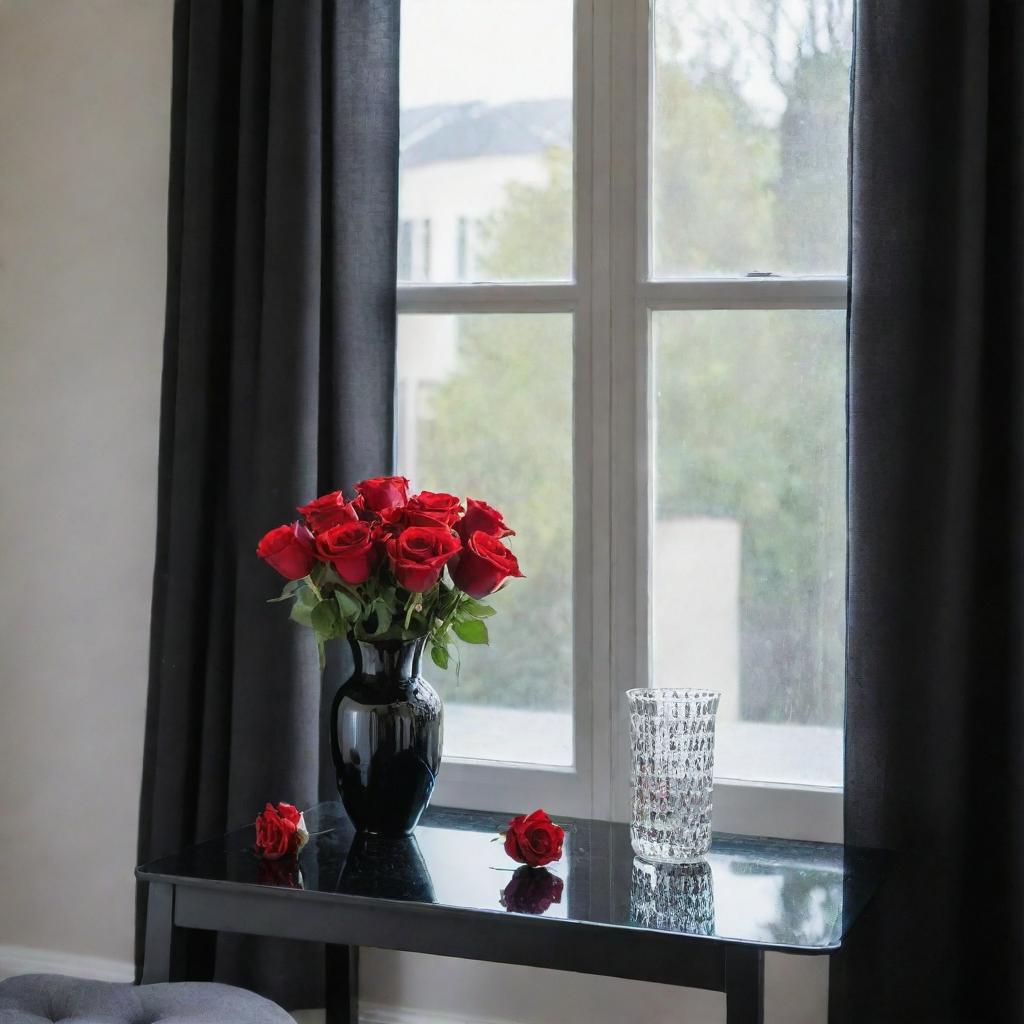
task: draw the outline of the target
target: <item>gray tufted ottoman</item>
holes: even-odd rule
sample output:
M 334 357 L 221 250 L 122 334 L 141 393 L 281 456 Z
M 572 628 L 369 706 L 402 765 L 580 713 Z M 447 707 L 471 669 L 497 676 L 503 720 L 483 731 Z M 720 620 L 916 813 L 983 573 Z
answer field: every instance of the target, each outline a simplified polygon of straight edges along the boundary
M 275 1004 L 248 991 L 218 984 L 200 983 L 174 983 L 143 986 L 80 980 L 58 975 L 24 975 L 0 982 L 0 1024 L 122 1024 L 294 1024 L 293 1019 Z

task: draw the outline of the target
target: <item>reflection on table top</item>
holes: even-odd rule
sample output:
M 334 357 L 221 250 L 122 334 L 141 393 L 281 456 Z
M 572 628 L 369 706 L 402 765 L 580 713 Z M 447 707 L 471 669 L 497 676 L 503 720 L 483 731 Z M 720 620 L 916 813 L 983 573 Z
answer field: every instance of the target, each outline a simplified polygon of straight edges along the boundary
M 339 803 L 326 803 L 305 812 L 312 839 L 299 856 L 288 861 L 266 862 L 253 853 L 254 829 L 250 826 L 140 867 L 138 877 L 213 886 L 262 886 L 293 890 L 296 898 L 313 893 L 347 899 L 385 899 L 498 914 L 528 914 L 553 920 L 672 932 L 794 951 L 824 953 L 836 947 L 880 881 L 885 854 L 836 845 L 717 834 L 707 858 L 693 865 L 652 865 L 633 857 L 627 825 L 581 819 L 557 819 L 566 829 L 563 859 L 543 870 L 516 866 L 493 838 L 507 823 L 509 815 L 434 807 L 427 811 L 413 839 L 395 841 L 356 836 Z

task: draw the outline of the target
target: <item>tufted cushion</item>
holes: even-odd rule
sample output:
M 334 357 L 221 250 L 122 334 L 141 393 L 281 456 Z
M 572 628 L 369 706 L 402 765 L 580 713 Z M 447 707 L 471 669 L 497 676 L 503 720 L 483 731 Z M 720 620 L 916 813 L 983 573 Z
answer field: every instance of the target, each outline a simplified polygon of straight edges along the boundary
M 64 1024 L 293 1024 L 292 1018 L 273 1003 L 248 991 L 218 984 L 202 983 L 174 983 L 143 986 L 80 980 L 58 975 L 24 975 L 0 982 L 0 1024 L 50 1024 L 58 1021 Z

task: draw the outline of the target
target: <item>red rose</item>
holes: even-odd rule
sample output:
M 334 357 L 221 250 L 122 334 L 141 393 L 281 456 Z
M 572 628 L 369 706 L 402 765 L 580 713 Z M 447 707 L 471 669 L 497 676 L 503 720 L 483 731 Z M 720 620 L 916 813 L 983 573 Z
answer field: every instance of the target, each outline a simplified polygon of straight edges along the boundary
M 451 527 L 463 512 L 463 507 L 459 498 L 450 494 L 424 491 L 410 499 L 404 509 L 406 523 L 411 526 L 436 526 Z
M 478 530 L 471 535 L 457 561 L 450 570 L 454 585 L 474 599 L 480 599 L 492 593 L 509 577 L 523 577 L 514 554 L 495 537 Z
M 378 519 L 376 524 L 378 535 L 382 536 L 385 540 L 399 534 L 411 524 L 407 520 L 405 507 L 399 506 L 383 509 L 378 515 Z
M 460 550 L 460 542 L 449 530 L 435 527 L 409 527 L 396 537 L 387 540 L 387 552 L 392 570 L 399 585 L 411 592 L 424 593 L 436 584 L 446 563 Z
M 277 814 L 287 821 L 298 827 L 303 821 L 303 815 L 295 806 L 285 802 L 279 802 L 276 807 Z
M 552 822 L 545 811 L 539 809 L 528 815 L 519 816 L 511 820 L 505 835 L 504 846 L 505 851 L 513 860 L 534 867 L 539 867 L 557 860 L 561 857 L 565 830 Z
M 479 531 L 497 538 L 501 538 L 516 534 L 505 522 L 502 513 L 485 502 L 468 497 L 466 515 L 453 526 L 465 545 L 474 532 Z
M 560 903 L 564 884 L 562 879 L 544 868 L 533 868 L 525 866 L 517 869 L 501 894 L 500 901 L 507 911 L 530 914 L 542 914 L 548 910 L 553 903 Z
M 257 555 L 288 580 L 298 580 L 308 575 L 316 561 L 312 535 L 299 520 L 294 523 L 282 525 L 268 532 L 260 541 L 257 547 Z
M 366 522 L 356 521 L 333 526 L 316 537 L 316 548 L 321 558 L 331 564 L 342 580 L 351 585 L 363 583 L 372 575 L 380 560 L 380 553 L 375 541 L 373 529 Z
M 278 803 L 277 808 L 267 802 L 265 809 L 256 819 L 256 846 L 264 858 L 271 860 L 277 860 L 288 855 L 297 853 L 308 840 L 308 835 L 302 814 L 292 805 L 285 803 Z
M 363 506 L 363 499 L 359 495 L 351 502 L 346 502 L 342 491 L 337 491 L 319 497 L 298 509 L 313 534 L 319 534 L 336 525 L 357 521 Z
M 372 512 L 379 513 L 384 509 L 396 506 L 404 506 L 408 500 L 408 491 L 409 481 L 404 477 L 395 476 L 371 478 L 356 484 L 354 489 L 364 500 L 366 509 Z

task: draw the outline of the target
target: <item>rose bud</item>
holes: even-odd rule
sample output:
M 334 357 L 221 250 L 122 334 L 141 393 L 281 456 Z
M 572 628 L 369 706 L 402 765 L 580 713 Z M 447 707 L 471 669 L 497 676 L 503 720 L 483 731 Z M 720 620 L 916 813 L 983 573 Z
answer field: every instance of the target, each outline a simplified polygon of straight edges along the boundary
M 465 545 L 474 532 L 479 531 L 499 539 L 516 533 L 505 523 L 502 513 L 485 502 L 468 497 L 466 515 L 453 526 Z
M 316 537 L 316 549 L 321 558 L 332 565 L 340 578 L 351 586 L 365 582 L 372 575 L 380 561 L 380 552 L 375 542 L 374 531 L 367 522 L 356 521 L 333 526 Z
M 363 499 L 357 496 L 352 502 L 346 502 L 342 491 L 335 491 L 317 498 L 305 505 L 298 508 L 298 512 L 302 515 L 313 534 L 319 534 L 334 526 L 359 520 L 359 514 L 363 507 Z
M 308 529 L 299 520 L 294 523 L 282 525 L 268 532 L 259 542 L 256 553 L 287 580 L 298 580 L 308 575 L 316 561 L 313 539 Z
M 553 903 L 560 903 L 564 885 L 563 880 L 546 869 L 524 866 L 517 869 L 501 894 L 500 901 L 507 911 L 528 914 L 544 914 Z
M 301 850 L 308 840 L 309 836 L 302 814 L 292 805 L 285 803 L 278 803 L 277 808 L 267 802 L 265 809 L 256 820 L 256 847 L 267 860 L 277 860 Z
M 404 510 L 408 525 L 451 527 L 463 512 L 463 507 L 459 498 L 450 494 L 424 491 L 410 499 Z
M 446 563 L 460 550 L 460 541 L 449 530 L 435 527 L 409 527 L 396 537 L 387 540 L 387 553 L 392 571 L 399 585 L 412 593 L 424 593 L 436 584 Z
M 508 577 L 523 577 L 514 554 L 498 539 L 481 531 L 476 531 L 470 537 L 458 559 L 450 568 L 452 580 L 456 587 L 476 600 L 492 594 Z
M 530 814 L 518 816 L 511 820 L 504 838 L 504 850 L 515 861 L 534 867 L 539 867 L 557 860 L 561 857 L 565 830 L 553 823 L 545 811 L 538 809 Z
M 396 506 L 404 506 L 408 500 L 408 490 L 409 482 L 407 478 L 399 476 L 373 478 L 356 483 L 355 490 L 364 500 L 366 509 L 371 512 L 378 513 L 384 509 Z

